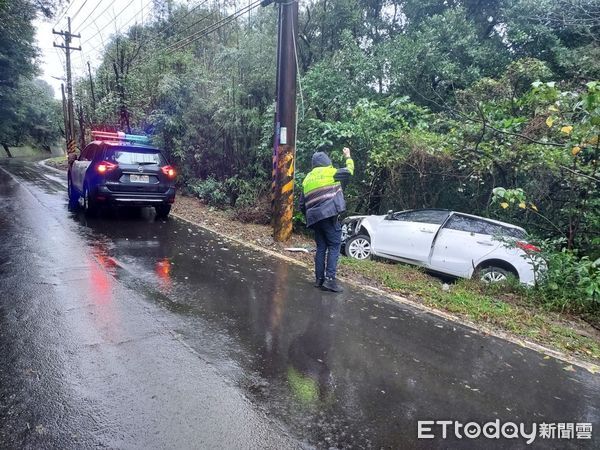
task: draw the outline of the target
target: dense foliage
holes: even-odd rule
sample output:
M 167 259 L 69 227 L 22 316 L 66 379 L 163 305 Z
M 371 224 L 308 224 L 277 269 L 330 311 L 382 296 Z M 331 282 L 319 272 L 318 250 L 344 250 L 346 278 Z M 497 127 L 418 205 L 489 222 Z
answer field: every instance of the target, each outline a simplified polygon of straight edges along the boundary
M 59 103 L 54 100 L 52 89 L 47 83 L 34 79 L 36 72 L 35 59 L 38 53 L 34 43 L 34 31 L 33 21 L 38 14 L 48 16 L 52 14 L 54 2 L 19 0 L 0 0 L 0 23 L 2 30 L 0 34 L 0 143 L 10 156 L 9 146 L 18 146 L 29 142 L 46 148 L 55 143 L 61 132 L 60 127 L 62 112 Z

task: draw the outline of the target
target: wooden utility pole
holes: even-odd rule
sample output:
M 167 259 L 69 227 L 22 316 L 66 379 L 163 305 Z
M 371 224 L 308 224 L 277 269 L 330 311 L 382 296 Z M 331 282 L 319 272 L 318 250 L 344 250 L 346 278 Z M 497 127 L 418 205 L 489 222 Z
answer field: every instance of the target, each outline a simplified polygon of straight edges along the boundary
M 297 69 L 295 56 L 296 52 L 298 13 L 298 1 L 288 1 L 279 2 L 279 28 L 277 64 L 276 115 L 274 147 L 273 208 L 273 236 L 276 241 L 283 242 L 289 240 L 292 232 L 292 223 L 294 192 L 294 167 L 296 132 L 296 85 Z
M 53 34 L 62 36 L 64 40 L 64 44 L 59 44 L 53 43 L 54 47 L 65 49 L 66 59 L 67 89 L 67 115 L 68 129 L 66 138 L 67 140 L 67 155 L 69 157 L 76 152 L 75 135 L 75 117 L 73 103 L 73 95 L 71 71 L 71 50 L 80 51 L 82 47 L 71 47 L 72 38 L 80 38 L 80 34 L 73 34 L 71 31 L 71 20 L 69 16 L 67 19 L 67 31 L 56 31 L 52 29 Z

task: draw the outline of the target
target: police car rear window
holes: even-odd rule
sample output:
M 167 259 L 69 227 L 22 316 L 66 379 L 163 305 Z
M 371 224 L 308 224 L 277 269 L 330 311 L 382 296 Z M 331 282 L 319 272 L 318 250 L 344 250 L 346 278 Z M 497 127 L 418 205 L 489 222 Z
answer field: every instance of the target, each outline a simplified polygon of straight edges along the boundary
M 112 149 L 107 149 L 105 158 L 107 161 L 114 162 L 121 164 L 139 165 L 140 164 L 148 165 L 153 164 L 162 165 L 166 164 L 166 162 L 160 151 L 156 150 L 144 149 L 122 148 L 114 148 Z

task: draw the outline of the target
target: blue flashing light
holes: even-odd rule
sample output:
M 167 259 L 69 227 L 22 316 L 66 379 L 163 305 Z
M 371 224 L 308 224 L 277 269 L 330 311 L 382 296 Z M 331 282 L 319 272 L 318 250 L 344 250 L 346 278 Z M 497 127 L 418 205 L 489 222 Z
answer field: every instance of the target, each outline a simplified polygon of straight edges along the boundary
M 148 145 L 151 143 L 149 137 L 141 135 L 126 134 L 122 132 L 114 132 L 96 131 L 92 131 L 91 134 L 94 139 L 114 142 L 117 141 L 124 141 L 128 142 Z
M 150 140 L 147 136 L 139 135 L 125 134 L 125 136 L 124 140 L 134 143 L 145 144 L 149 145 L 151 143 Z

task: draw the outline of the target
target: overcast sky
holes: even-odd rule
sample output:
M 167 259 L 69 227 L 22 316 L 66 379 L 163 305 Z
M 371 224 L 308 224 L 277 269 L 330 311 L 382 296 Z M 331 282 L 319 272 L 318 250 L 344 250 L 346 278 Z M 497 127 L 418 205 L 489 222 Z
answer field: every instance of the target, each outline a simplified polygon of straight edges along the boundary
M 56 99 L 61 97 L 61 82 L 66 76 L 64 50 L 53 47 L 53 42 L 63 43 L 62 36 L 52 35 L 52 28 L 58 31 L 67 29 L 67 17 L 72 16 L 72 32 L 81 34 L 81 39 L 73 39 L 71 46 L 76 47 L 81 45 L 82 51 L 72 51 L 72 63 L 73 77 L 82 76 L 87 73 L 87 61 L 89 61 L 93 69 L 99 65 L 101 52 L 104 43 L 118 30 L 124 31 L 136 23 L 145 23 L 153 17 L 153 0 L 71 0 L 70 5 L 63 17 L 63 10 L 59 11 L 56 17 L 49 21 L 37 20 L 34 24 L 37 30 L 36 35 L 37 44 L 41 52 L 39 63 L 41 71 L 40 77 L 50 84 L 54 89 Z M 184 0 L 177 3 L 188 3 Z M 67 9 L 68 2 L 63 9 Z M 189 2 L 194 5 L 194 0 Z

